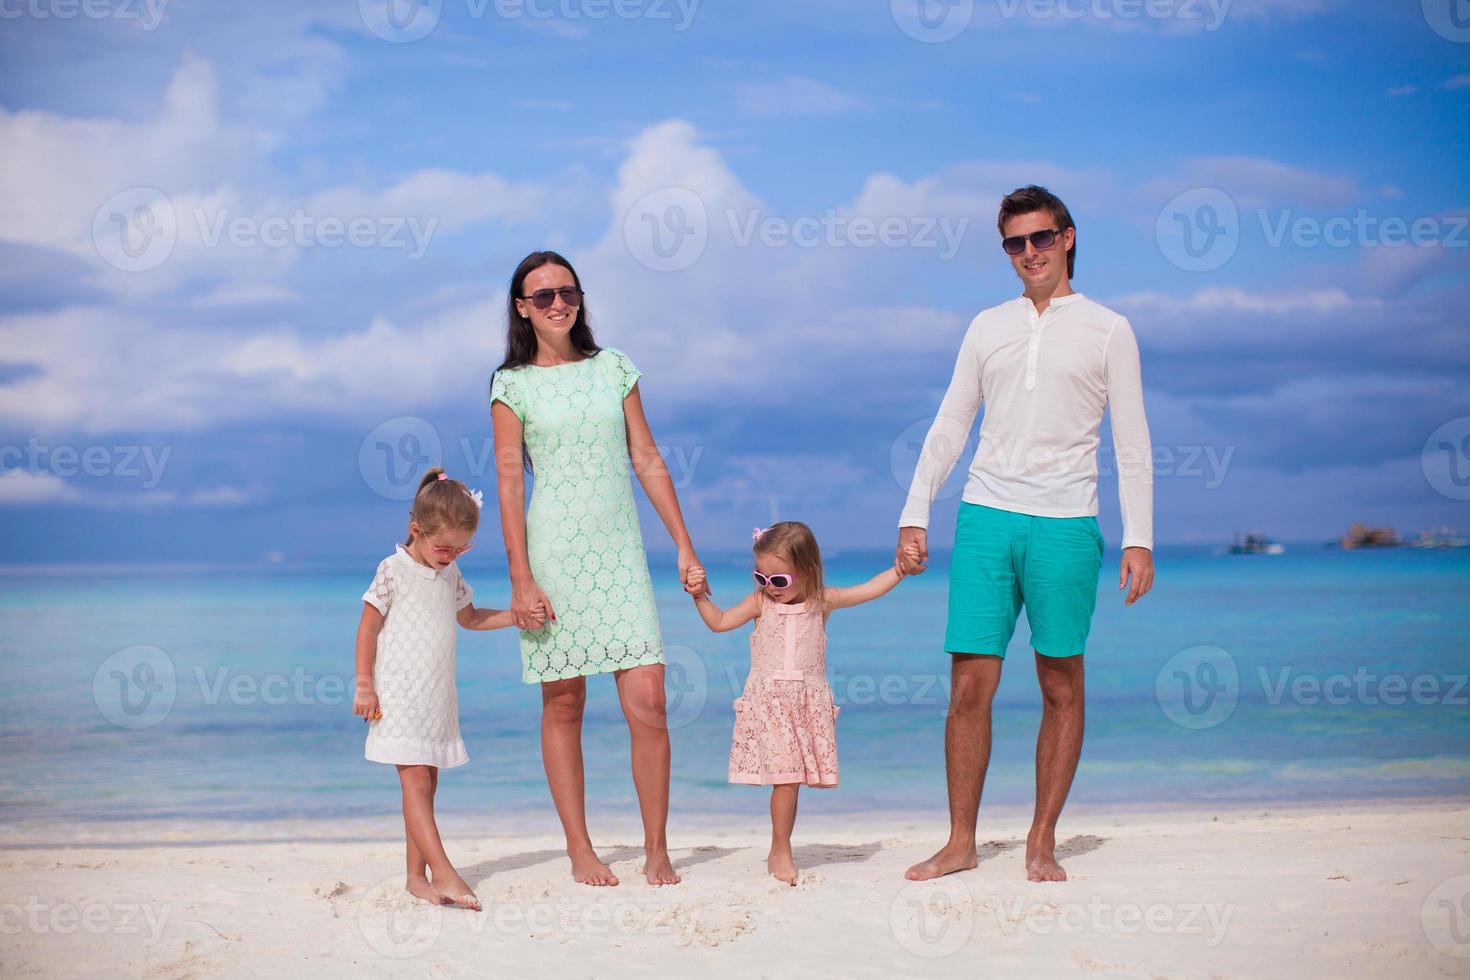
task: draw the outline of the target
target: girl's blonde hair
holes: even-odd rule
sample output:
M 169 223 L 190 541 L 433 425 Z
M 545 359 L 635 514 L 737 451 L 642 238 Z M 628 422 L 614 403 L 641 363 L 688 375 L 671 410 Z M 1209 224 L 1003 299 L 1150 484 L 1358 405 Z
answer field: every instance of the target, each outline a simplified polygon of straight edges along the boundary
M 472 496 L 467 486 L 460 481 L 449 478 L 442 467 L 435 467 L 428 470 L 422 478 L 412 504 L 409 517 L 410 523 L 405 548 L 413 544 L 412 524 L 416 523 L 426 536 L 448 528 L 455 528 L 473 533 L 477 530 L 480 517 L 480 506 Z
M 783 521 L 773 525 L 758 536 L 753 545 L 754 556 L 775 556 L 783 558 L 790 563 L 802 582 L 801 601 L 808 601 L 814 598 L 820 600 L 823 595 L 823 569 L 819 546 L 810 528 L 805 523 L 794 521 Z

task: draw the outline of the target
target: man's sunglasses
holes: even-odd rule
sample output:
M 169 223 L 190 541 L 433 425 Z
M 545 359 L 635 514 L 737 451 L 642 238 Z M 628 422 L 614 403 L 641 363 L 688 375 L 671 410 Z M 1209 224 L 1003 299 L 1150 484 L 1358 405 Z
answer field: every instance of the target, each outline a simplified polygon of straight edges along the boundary
M 1005 252 L 1011 255 L 1019 255 L 1025 251 L 1027 239 L 1038 250 L 1046 250 L 1051 248 L 1056 244 L 1060 231 L 1056 229 L 1046 229 L 1031 233 L 1029 236 L 1015 236 L 1004 238 L 1001 244 Z
M 585 294 L 582 290 L 574 286 L 565 286 L 558 289 L 545 288 L 536 290 L 529 295 L 521 298 L 530 300 L 538 310 L 545 310 L 551 308 L 558 294 L 568 307 L 579 307 Z
M 757 583 L 763 588 L 768 587 L 778 589 L 783 589 L 793 585 L 794 577 L 790 574 L 783 573 L 767 576 L 757 571 L 753 575 Z

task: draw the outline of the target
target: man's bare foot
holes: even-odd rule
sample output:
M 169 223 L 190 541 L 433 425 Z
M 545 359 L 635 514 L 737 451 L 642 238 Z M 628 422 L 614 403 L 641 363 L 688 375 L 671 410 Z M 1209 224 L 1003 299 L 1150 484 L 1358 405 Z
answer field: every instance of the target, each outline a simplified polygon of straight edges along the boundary
M 572 874 L 575 881 L 582 884 L 597 886 L 615 886 L 619 884 L 619 880 L 608 865 L 602 862 L 591 850 L 569 855 L 572 863 Z
M 666 849 L 659 848 L 647 850 L 644 866 L 640 870 L 645 876 L 650 885 L 658 886 L 676 884 L 681 881 L 681 877 L 674 871 Z
M 905 875 L 908 880 L 928 880 L 961 871 L 971 870 L 977 867 L 978 860 L 974 844 L 972 842 L 966 845 L 960 846 L 948 843 L 932 857 L 909 868 Z
M 444 900 L 444 904 L 479 912 L 482 907 L 478 898 L 466 882 L 453 870 L 445 874 L 436 874 L 433 884 L 434 889 Z
M 1067 874 L 1054 857 L 1055 837 L 1053 833 L 1039 836 L 1028 836 L 1025 862 L 1028 880 L 1035 882 L 1067 881 Z
M 779 852 L 773 848 L 768 857 L 768 873 L 773 877 L 794 887 L 797 883 L 798 873 L 795 867 L 792 855 L 789 849 Z
M 445 899 L 433 886 L 427 877 L 422 875 L 409 875 L 404 889 L 414 896 L 431 904 L 438 905 L 445 904 Z

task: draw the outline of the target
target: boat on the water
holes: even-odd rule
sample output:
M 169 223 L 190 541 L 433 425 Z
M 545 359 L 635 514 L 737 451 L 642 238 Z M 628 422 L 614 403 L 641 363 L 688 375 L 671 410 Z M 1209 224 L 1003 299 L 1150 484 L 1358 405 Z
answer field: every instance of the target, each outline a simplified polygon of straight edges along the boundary
M 1432 530 L 1422 531 L 1412 543 L 1412 547 L 1432 549 L 1459 548 L 1470 546 L 1470 539 L 1460 535 L 1455 529 L 1443 527 Z
M 1374 548 L 1388 548 L 1401 546 L 1403 541 L 1393 528 L 1385 527 L 1372 527 L 1360 522 L 1352 524 L 1340 540 L 1341 547 L 1345 549 Z
M 1284 553 L 1285 545 L 1274 541 L 1262 532 L 1248 532 L 1243 535 L 1236 534 L 1228 550 L 1230 554 L 1259 554 L 1278 555 Z

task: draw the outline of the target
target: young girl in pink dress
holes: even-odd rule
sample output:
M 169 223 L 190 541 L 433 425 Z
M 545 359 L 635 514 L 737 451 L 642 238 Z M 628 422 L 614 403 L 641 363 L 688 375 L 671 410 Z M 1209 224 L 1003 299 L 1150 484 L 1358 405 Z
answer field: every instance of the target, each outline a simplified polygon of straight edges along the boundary
M 820 549 L 808 525 L 787 521 L 754 532 L 755 590 L 729 610 L 722 610 L 711 600 L 704 568 L 694 567 L 687 587 L 705 624 L 716 633 L 732 630 L 754 619 L 757 623 L 751 638 L 751 667 L 742 696 L 734 702 L 736 714 L 729 768 L 729 782 L 771 786 L 772 845 L 768 857 L 768 873 L 789 885 L 798 882 L 790 845 L 800 785 L 831 789 L 839 783 L 834 721 L 840 709 L 835 703 L 825 673 L 826 619 L 832 610 L 868 602 L 891 591 L 904 575 L 896 565 L 863 584 L 846 588 L 824 587 Z

